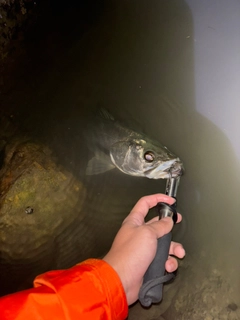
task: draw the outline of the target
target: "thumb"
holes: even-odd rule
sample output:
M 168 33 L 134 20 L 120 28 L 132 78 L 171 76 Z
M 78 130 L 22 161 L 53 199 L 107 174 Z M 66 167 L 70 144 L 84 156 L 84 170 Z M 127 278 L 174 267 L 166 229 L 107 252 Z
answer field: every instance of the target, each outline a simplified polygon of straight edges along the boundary
M 169 233 L 172 230 L 173 226 L 173 222 L 172 218 L 169 217 L 165 217 L 160 220 L 156 221 L 155 221 L 150 224 L 149 224 L 154 230 L 157 238 L 163 237 L 164 235 Z

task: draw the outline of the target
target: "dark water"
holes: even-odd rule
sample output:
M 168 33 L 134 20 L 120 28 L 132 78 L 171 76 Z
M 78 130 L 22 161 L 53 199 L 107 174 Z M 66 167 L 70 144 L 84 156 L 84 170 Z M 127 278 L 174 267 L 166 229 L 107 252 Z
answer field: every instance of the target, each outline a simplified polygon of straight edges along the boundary
M 90 155 L 82 140 L 82 131 L 91 112 L 99 105 L 104 106 L 121 118 L 141 126 L 145 132 L 167 146 L 182 159 L 187 172 L 182 178 L 178 196 L 178 207 L 185 221 L 174 229 L 174 238 L 182 242 L 187 250 L 187 256 L 181 263 L 178 279 L 167 287 L 163 303 L 145 311 L 137 304 L 131 308 L 129 319 L 239 319 L 240 294 L 239 289 L 239 269 L 240 265 L 238 233 L 239 225 L 239 160 L 233 145 L 222 129 L 200 113 L 196 104 L 196 62 L 193 14 L 185 1 L 140 1 L 102 2 L 97 11 L 94 5 L 87 9 L 87 20 L 77 19 L 84 8 L 66 11 L 76 19 L 67 19 L 62 9 L 47 32 L 28 49 L 28 57 L 22 63 L 13 83 L 3 95 L 4 104 L 17 120 L 22 131 L 27 131 L 30 136 L 46 144 L 56 154 L 58 161 L 82 183 L 85 191 L 79 193 L 80 202 L 76 202 L 76 208 L 69 210 L 70 223 L 62 232 L 52 235 L 52 242 L 47 242 L 45 249 L 36 263 L 31 264 L 27 257 L 22 263 L 37 272 L 52 268 L 65 268 L 87 257 L 103 255 L 108 249 L 123 219 L 137 200 L 143 195 L 165 191 L 165 182 L 127 176 L 115 170 L 99 176 L 85 177 L 84 172 Z M 234 119 L 239 116 L 239 112 L 230 106 L 228 117 Z M 211 110 L 212 100 L 204 107 Z M 232 129 L 237 132 L 234 120 Z M 216 83 L 213 91 L 217 95 Z M 17 273 L 18 265 L 12 269 Z M 54 251 L 55 257 L 49 259 Z M 208 76 L 208 69 L 203 75 Z

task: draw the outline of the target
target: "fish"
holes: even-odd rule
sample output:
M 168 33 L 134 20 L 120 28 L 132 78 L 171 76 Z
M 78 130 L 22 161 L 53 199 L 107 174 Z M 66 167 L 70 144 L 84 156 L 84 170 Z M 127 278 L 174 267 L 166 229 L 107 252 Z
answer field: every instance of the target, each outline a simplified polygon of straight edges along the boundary
M 93 152 L 94 156 L 88 161 L 86 172 L 88 176 L 100 174 L 116 168 L 125 174 L 132 176 L 142 177 L 146 177 L 150 179 L 167 179 L 171 177 L 177 177 L 183 174 L 184 169 L 183 164 L 179 157 L 174 154 L 165 146 L 144 134 L 144 133 L 134 131 L 115 119 L 115 118 L 106 108 L 100 108 L 96 117 L 93 125 L 87 130 L 85 135 L 89 149 Z

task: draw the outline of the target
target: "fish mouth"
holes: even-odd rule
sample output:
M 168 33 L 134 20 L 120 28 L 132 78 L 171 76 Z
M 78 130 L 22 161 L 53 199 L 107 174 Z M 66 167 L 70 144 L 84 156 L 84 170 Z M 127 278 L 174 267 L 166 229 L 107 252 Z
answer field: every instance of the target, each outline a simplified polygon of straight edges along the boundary
M 169 178 L 173 178 L 178 177 L 184 174 L 185 168 L 184 170 L 183 164 L 180 160 L 180 159 L 173 163 L 173 164 L 168 171 L 169 177 Z
M 184 172 L 184 169 L 182 161 L 178 158 L 176 159 L 170 160 L 165 162 L 158 166 L 145 172 L 145 176 L 152 179 L 167 179 L 172 177 L 173 178 L 181 176 Z

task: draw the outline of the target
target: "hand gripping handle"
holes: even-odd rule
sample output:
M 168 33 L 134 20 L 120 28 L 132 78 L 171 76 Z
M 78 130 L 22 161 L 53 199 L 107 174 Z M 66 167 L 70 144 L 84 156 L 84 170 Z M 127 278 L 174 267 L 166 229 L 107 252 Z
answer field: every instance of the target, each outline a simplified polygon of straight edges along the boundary
M 153 303 L 159 303 L 162 299 L 163 283 L 164 283 L 170 280 L 174 277 L 174 274 L 165 272 L 165 263 L 168 258 L 170 245 L 171 243 L 172 234 L 171 232 L 158 239 L 157 251 L 154 259 L 147 270 L 144 276 L 143 283 L 139 293 L 139 300 L 141 304 L 145 307 L 149 307 Z M 159 215 L 160 219 L 167 216 L 171 216 L 175 224 L 177 220 L 176 202 L 171 207 L 169 204 L 161 202 L 163 203 L 158 203 L 157 208 Z

